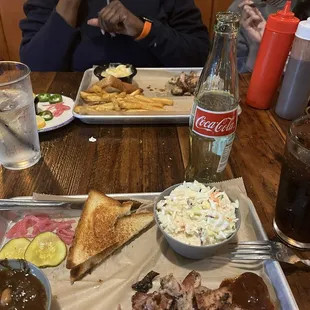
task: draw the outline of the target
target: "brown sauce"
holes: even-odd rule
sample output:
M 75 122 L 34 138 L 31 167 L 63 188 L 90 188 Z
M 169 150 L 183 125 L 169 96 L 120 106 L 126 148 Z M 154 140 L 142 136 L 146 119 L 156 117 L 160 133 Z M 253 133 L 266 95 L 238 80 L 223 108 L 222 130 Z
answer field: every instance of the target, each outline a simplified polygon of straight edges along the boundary
M 232 302 L 246 310 L 274 310 L 275 308 L 272 302 L 271 303 L 269 292 L 267 286 L 261 277 L 254 273 L 248 272 L 244 273 L 237 278 L 231 280 L 227 279 L 222 282 L 220 287 L 229 286 L 232 293 Z
M 0 310 L 21 310 L 19 309 L 28 310 L 46 310 L 47 298 L 46 293 L 43 284 L 33 275 L 29 272 L 28 267 L 20 270 L 7 268 L 7 269 L 0 270 Z M 4 265 L 3 263 L 0 264 Z

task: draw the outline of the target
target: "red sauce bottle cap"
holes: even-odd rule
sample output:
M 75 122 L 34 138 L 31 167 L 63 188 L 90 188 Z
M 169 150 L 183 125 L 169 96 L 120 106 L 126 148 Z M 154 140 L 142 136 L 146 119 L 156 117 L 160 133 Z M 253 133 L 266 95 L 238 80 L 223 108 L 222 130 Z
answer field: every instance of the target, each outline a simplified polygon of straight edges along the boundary
M 287 1 L 285 6 L 283 10 L 281 10 L 274 14 L 271 14 L 268 19 L 267 23 L 266 28 L 271 31 L 281 33 L 294 34 L 296 31 L 299 21 L 300 21 L 294 14 L 291 10 L 291 1 Z

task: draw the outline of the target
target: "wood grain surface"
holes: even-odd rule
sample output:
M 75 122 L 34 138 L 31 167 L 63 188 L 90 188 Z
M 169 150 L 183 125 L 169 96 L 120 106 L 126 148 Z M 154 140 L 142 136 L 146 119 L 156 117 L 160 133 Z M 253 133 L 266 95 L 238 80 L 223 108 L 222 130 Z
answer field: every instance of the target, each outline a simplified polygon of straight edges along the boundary
M 8 52 L 6 40 L 3 28 L 2 18 L 1 15 L 1 10 L 0 12 L 0 61 L 9 59 L 9 54 Z
M 9 171 L 0 167 L 0 198 L 30 195 L 34 192 L 54 194 L 86 194 L 91 188 L 108 193 L 153 192 L 162 190 L 184 180 L 184 169 L 188 161 L 188 126 L 167 125 L 163 126 L 137 126 L 87 125 L 75 119 L 71 124 L 52 132 L 40 134 L 42 157 L 41 161 L 33 167 L 22 171 Z M 272 223 L 278 188 L 282 155 L 289 122 L 278 119 L 272 111 L 264 111 L 252 109 L 244 104 L 249 81 L 249 75 L 242 75 L 240 82 L 241 107 L 243 111 L 239 120 L 237 134 L 227 169 L 227 178 L 243 177 L 249 197 L 253 202 L 270 240 L 274 238 Z M 34 92 L 56 92 L 75 98 L 78 87 L 82 77 L 82 73 L 32 73 L 32 79 Z M 284 265 L 282 267 L 301 310 L 310 310 L 310 269 Z M 92 136 L 98 140 L 94 143 L 88 141 Z M 299 255 L 310 258 L 310 254 L 305 252 Z
M 5 46 L 2 47 L 7 49 L 8 53 L 8 57 L 4 58 L 6 60 L 12 60 L 19 61 L 20 57 L 19 56 L 19 52 L 20 44 L 22 37 L 22 33 L 19 27 L 19 23 L 21 19 L 25 18 L 25 15 L 23 11 L 23 6 L 26 0 L 15 0 L 11 1 L 5 0 L 0 0 L 0 19 L 2 19 L 2 23 L 3 31 L 5 39 Z

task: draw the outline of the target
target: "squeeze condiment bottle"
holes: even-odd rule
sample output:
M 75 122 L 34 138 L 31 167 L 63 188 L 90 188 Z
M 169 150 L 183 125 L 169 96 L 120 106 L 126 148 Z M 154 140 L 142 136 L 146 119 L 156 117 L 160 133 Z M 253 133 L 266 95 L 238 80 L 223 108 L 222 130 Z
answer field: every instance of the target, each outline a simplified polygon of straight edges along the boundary
M 310 94 L 310 16 L 308 20 L 300 22 L 296 34 L 289 62 L 285 74 L 282 86 L 276 108 L 276 114 L 285 119 L 291 120 L 304 116 Z
M 266 109 L 270 108 L 274 96 L 276 92 L 289 54 L 294 38 L 295 33 L 299 22 L 299 19 L 295 17 L 293 12 L 291 12 L 291 1 L 287 1 L 283 10 L 269 16 L 260 46 L 247 95 L 246 103 L 251 106 L 258 109 Z

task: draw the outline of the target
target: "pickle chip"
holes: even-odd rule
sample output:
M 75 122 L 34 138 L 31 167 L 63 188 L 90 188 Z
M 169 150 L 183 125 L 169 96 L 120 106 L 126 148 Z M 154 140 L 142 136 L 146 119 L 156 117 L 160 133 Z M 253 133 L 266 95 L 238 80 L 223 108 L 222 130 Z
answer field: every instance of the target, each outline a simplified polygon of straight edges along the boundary
M 49 232 L 45 232 L 36 236 L 29 245 L 26 251 L 25 256 L 25 260 L 30 262 L 39 267 L 54 267 L 60 264 L 65 258 L 67 254 L 67 248 L 65 244 L 55 233 Z
M 26 250 L 30 243 L 29 239 L 23 238 L 17 238 L 11 240 L 3 246 L 3 247 L 0 252 L 0 259 L 24 259 L 25 254 Z

